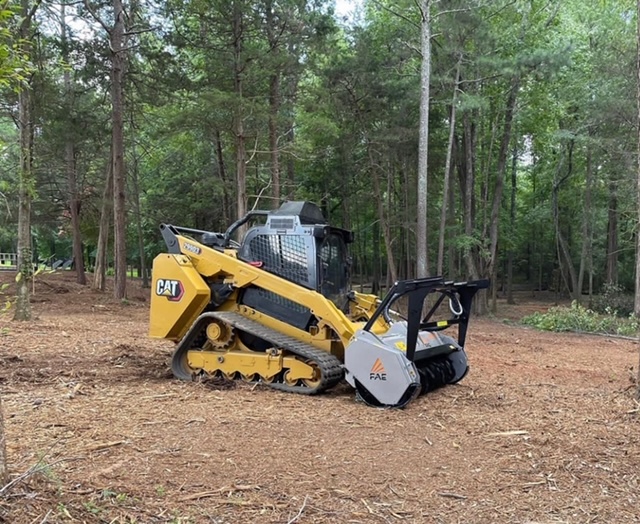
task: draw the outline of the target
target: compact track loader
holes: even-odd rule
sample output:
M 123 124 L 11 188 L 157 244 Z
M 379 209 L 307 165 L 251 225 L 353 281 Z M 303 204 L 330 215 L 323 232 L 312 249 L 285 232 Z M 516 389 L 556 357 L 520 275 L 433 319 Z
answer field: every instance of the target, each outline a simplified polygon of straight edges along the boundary
M 345 378 L 363 402 L 377 407 L 403 407 L 421 393 L 461 380 L 469 370 L 464 347 L 473 297 L 479 289 L 488 287 L 488 281 L 455 282 L 436 277 L 396 282 L 383 299 L 349 290 L 350 261 L 346 246 L 353 241 L 352 232 L 328 225 L 317 205 L 306 202 L 287 202 L 275 211 L 253 211 L 230 226 L 224 234 L 162 224 L 161 231 L 168 249 L 154 259 L 149 335 L 176 341 L 171 370 L 178 379 L 189 380 L 200 374 L 261 383 L 283 391 L 314 395 L 329 389 Z M 255 222 L 240 244 L 231 238 L 235 231 L 249 221 Z M 458 325 L 457 338 L 444 334 L 443 330 Z

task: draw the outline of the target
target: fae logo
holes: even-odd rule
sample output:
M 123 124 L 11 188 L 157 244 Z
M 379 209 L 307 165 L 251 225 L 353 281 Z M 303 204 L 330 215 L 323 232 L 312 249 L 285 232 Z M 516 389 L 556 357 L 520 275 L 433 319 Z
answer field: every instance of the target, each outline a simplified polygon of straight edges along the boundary
M 184 293 L 184 288 L 182 284 L 179 280 L 163 279 L 158 279 L 156 285 L 156 295 L 161 296 L 167 297 L 168 301 L 180 301 Z
M 382 362 L 380 358 L 377 358 L 370 372 L 370 380 L 375 380 L 386 381 L 387 379 L 386 371 Z

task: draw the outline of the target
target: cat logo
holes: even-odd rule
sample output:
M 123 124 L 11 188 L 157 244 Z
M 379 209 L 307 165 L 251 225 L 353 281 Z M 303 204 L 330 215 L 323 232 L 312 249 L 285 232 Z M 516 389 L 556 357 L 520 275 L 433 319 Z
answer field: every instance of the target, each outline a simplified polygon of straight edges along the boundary
M 179 280 L 162 279 L 158 279 L 156 285 L 156 295 L 161 296 L 167 297 L 168 301 L 173 301 L 175 302 L 180 301 L 184 294 L 184 288 L 182 284 Z
M 385 368 L 380 358 L 377 358 L 370 372 L 370 380 L 375 380 L 386 381 L 387 377 Z

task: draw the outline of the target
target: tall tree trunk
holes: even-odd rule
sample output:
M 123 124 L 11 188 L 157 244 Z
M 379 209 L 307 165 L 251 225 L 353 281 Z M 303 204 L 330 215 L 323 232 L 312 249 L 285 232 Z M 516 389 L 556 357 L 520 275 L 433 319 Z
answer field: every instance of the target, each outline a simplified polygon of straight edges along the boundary
M 280 167 L 278 141 L 278 116 L 280 108 L 280 75 L 279 52 L 279 42 L 280 36 L 276 32 L 273 4 L 272 0 L 267 0 L 265 8 L 265 15 L 267 38 L 273 63 L 271 66 L 271 72 L 269 80 L 269 115 L 268 120 L 270 153 L 271 159 L 271 179 L 272 185 L 273 207 L 278 208 L 281 196 Z
M 280 103 L 280 76 L 277 72 L 272 74 L 270 79 L 269 112 L 269 138 L 271 161 L 272 192 L 273 200 L 273 208 L 279 207 L 281 196 L 280 167 L 278 144 L 278 115 Z
M 111 153 L 107 168 L 101 210 L 99 229 L 99 236 L 96 251 L 96 261 L 94 271 L 93 289 L 104 291 L 106 286 L 106 272 L 108 261 L 108 252 L 110 225 L 110 218 L 113 213 L 113 156 Z
M 397 268 L 393 251 L 393 240 L 391 234 L 391 229 L 389 219 L 385 211 L 384 197 L 380 185 L 379 164 L 375 159 L 373 155 L 372 145 L 367 137 L 367 151 L 371 176 L 373 182 L 374 196 L 378 214 L 378 219 L 381 226 L 387 257 L 387 284 L 390 279 L 393 283 L 398 280 L 398 275 Z M 387 187 L 387 193 L 390 198 L 390 192 Z
M 451 104 L 450 117 L 450 125 L 446 159 L 445 161 L 443 191 L 439 236 L 437 268 L 437 275 L 443 275 L 444 249 L 444 242 L 446 230 L 447 218 L 447 207 L 450 185 L 452 158 L 453 149 L 455 134 L 456 114 L 457 98 L 459 86 L 461 62 L 461 55 L 456 66 L 456 74 Z
M 86 286 L 86 280 L 84 262 L 84 255 L 82 243 L 82 236 L 80 226 L 80 201 L 77 188 L 77 177 L 75 155 L 75 145 L 73 124 L 74 90 L 70 71 L 68 67 L 64 70 L 63 77 L 67 117 L 70 119 L 66 130 L 65 153 L 65 165 L 67 176 L 69 207 L 72 228 L 73 250 L 73 257 L 77 283 Z M 69 64 L 69 57 L 65 6 L 64 2 L 61 6 L 60 24 L 61 28 L 61 37 L 62 57 L 65 63 Z
M 412 263 L 411 236 L 410 227 L 413 221 L 412 218 L 412 209 L 410 195 L 410 183 L 409 170 L 407 167 L 405 157 L 402 160 L 402 170 L 404 186 L 405 213 L 404 216 L 405 225 L 404 229 L 406 266 L 406 278 L 411 280 L 413 273 Z
M 517 184 L 517 162 L 518 156 L 517 147 L 515 144 L 513 148 L 512 161 L 511 184 L 510 207 L 510 223 L 511 237 L 508 251 L 507 270 L 507 303 L 511 305 L 515 304 L 513 293 L 513 267 L 515 247 L 514 248 L 516 220 L 515 220 Z
M 568 243 L 564 237 L 560 224 L 559 191 L 562 184 L 571 176 L 573 167 L 573 153 L 574 143 L 572 139 L 567 146 L 568 152 L 568 163 L 567 172 L 560 180 L 558 177 L 563 165 L 562 159 L 559 163 L 554 176 L 554 180 L 552 188 L 552 203 L 557 255 L 558 262 L 560 273 L 569 292 L 572 299 L 579 299 L 579 294 L 576 298 L 577 290 L 577 277 L 573 263 Z
M 294 199 L 296 186 L 295 179 L 295 108 L 297 104 L 297 99 L 300 76 L 299 64 L 300 60 L 300 49 L 295 42 L 291 41 L 287 44 L 288 56 L 295 57 L 295 60 L 289 60 L 283 74 L 283 79 L 286 79 L 285 86 L 286 117 L 285 126 L 285 136 L 287 156 L 286 157 L 286 189 L 281 196 L 287 199 Z
M 448 247 L 448 273 L 447 271 L 448 278 L 457 280 L 460 276 L 460 271 L 456 270 L 456 247 L 453 242 L 449 242 Z M 447 226 L 451 232 L 453 231 L 457 223 L 456 214 L 456 199 L 454 191 L 449 191 L 448 218 Z M 453 164 L 451 169 L 454 169 Z
M 380 282 L 382 278 L 380 239 L 380 221 L 376 220 L 373 225 L 372 229 L 373 247 L 372 274 L 372 293 L 379 296 L 380 290 Z M 366 248 L 362 250 L 366 257 L 368 251 Z
M 33 277 L 31 233 L 31 204 L 34 181 L 32 166 L 33 136 L 33 129 L 31 99 L 31 87 L 27 85 L 20 88 L 18 99 L 19 111 L 18 121 L 20 148 L 20 162 L 18 196 L 19 200 L 18 204 L 17 261 L 17 295 L 14 313 L 14 320 L 29 321 L 32 317 L 30 302 L 30 289 Z M 19 34 L 22 50 L 25 56 L 31 56 L 31 24 L 35 9 L 30 9 L 29 0 L 21 0 L 22 21 L 19 30 Z
M 388 271 L 390 278 L 393 282 L 397 281 L 398 275 L 395 260 L 393 253 L 391 231 L 389 221 L 385 213 L 384 198 L 381 191 L 379 175 L 372 161 L 371 163 L 372 177 L 374 189 L 374 197 L 376 202 L 378 217 L 382 230 L 383 238 L 387 255 L 388 267 Z
M 463 122 L 464 126 L 464 160 L 461 181 L 463 181 L 463 195 L 464 231 L 468 239 L 472 239 L 474 232 L 474 191 L 475 179 L 474 156 L 474 132 L 470 114 L 468 112 L 464 114 Z M 477 279 L 480 277 L 474 255 L 474 250 L 468 241 L 463 252 L 463 256 L 467 270 L 468 275 L 473 279 Z M 484 301 L 476 301 L 481 304 Z
M 421 24 L 421 49 L 422 55 L 421 80 L 420 117 L 418 171 L 417 192 L 416 260 L 417 264 L 416 274 L 419 279 L 428 276 L 427 221 L 428 161 L 429 117 L 430 76 L 431 72 L 431 23 L 430 16 L 431 0 L 421 0 L 422 17 Z
M 115 275 L 114 298 L 123 300 L 126 296 L 126 277 L 127 263 L 126 240 L 126 209 L 125 205 L 126 183 L 126 177 L 124 161 L 124 98 L 123 89 L 125 62 L 125 50 L 124 46 L 125 32 L 125 13 L 122 0 L 113 0 L 114 24 L 110 36 L 112 59 L 111 70 L 112 126 L 113 168 L 114 198 L 114 255 Z
M 591 207 L 591 193 L 593 180 L 591 148 L 587 146 L 586 159 L 586 173 L 584 197 L 584 206 L 582 220 L 582 246 L 577 286 L 579 294 L 581 298 L 583 287 L 585 270 L 588 269 L 591 276 L 590 262 L 592 247 L 591 243 L 592 239 L 592 226 L 591 224 L 593 211 Z
M 286 134 L 287 148 L 292 151 L 288 154 L 286 164 L 286 182 L 287 184 L 286 199 L 295 199 L 295 190 L 296 186 L 295 177 L 295 157 L 292 150 L 293 150 L 295 142 L 295 126 L 293 120 L 289 123 L 289 127 Z
M 233 8 L 234 68 L 233 72 L 234 78 L 234 89 L 236 96 L 236 107 L 234 113 L 234 126 L 236 157 L 237 219 L 246 215 L 247 211 L 246 174 L 246 148 L 244 130 L 242 65 L 242 56 L 244 44 L 243 25 L 243 15 L 238 1 L 234 1 Z M 247 228 L 245 224 L 239 230 L 238 234 L 242 238 L 246 232 Z
M 502 204 L 502 197 L 509 146 L 511 139 L 511 131 L 520 82 L 520 75 L 515 75 L 512 79 L 509 93 L 506 105 L 504 125 L 498 158 L 497 170 L 489 228 L 490 246 L 489 253 L 488 274 L 495 278 L 497 273 L 498 251 L 499 229 L 499 215 Z M 494 292 L 492 303 L 492 311 L 496 313 L 496 301 Z M 493 282 L 492 287 L 497 286 L 496 282 Z
M 142 216 L 140 200 L 139 178 L 138 167 L 138 159 L 135 148 L 135 140 L 132 140 L 132 149 L 133 167 L 132 171 L 133 197 L 133 201 L 135 209 L 136 219 L 136 228 L 138 240 L 139 258 L 140 276 L 142 280 L 141 284 L 143 288 L 149 288 L 149 279 L 147 274 L 147 270 L 142 222 Z M 134 127 L 132 121 L 132 128 Z
M 607 284 L 618 285 L 618 203 L 617 195 L 618 185 L 617 181 L 611 180 L 609 184 L 608 222 L 607 231 L 607 253 L 606 280 Z
M 638 121 L 637 130 L 638 146 L 637 159 L 638 163 L 637 180 L 637 187 L 636 196 L 638 219 L 640 223 L 640 0 L 637 0 L 636 6 L 637 14 L 637 60 L 636 64 L 637 84 L 637 111 Z M 640 233 L 636 233 L 636 240 L 637 244 L 636 249 L 636 265 L 635 294 L 634 312 L 636 317 L 640 317 Z M 639 361 L 636 394 L 636 398 L 640 400 L 640 363 Z

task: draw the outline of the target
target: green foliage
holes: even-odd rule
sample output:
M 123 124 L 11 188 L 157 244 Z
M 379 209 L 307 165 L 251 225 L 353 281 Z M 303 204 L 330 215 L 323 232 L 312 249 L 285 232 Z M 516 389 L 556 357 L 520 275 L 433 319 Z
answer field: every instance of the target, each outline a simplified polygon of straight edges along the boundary
M 605 284 L 602 289 L 600 294 L 593 297 L 591 304 L 591 309 L 600 314 L 611 315 L 621 317 L 628 317 L 634 313 L 634 296 L 626 291 L 622 286 L 614 284 Z
M 604 315 L 599 314 L 592 310 L 585 307 L 574 301 L 569 308 L 560 306 L 549 309 L 546 313 L 537 312 L 522 319 L 522 323 L 546 331 L 566 332 L 595 333 L 630 336 L 637 336 L 640 328 L 640 320 L 631 315 L 626 318 L 620 318 L 610 314 Z
M 28 59 L 21 50 L 21 42 L 16 39 L 16 26 L 20 23 L 19 10 L 18 4 L 9 0 L 0 5 L 0 87 L 8 87 L 17 89 L 24 80 L 26 75 L 29 71 L 30 65 Z

